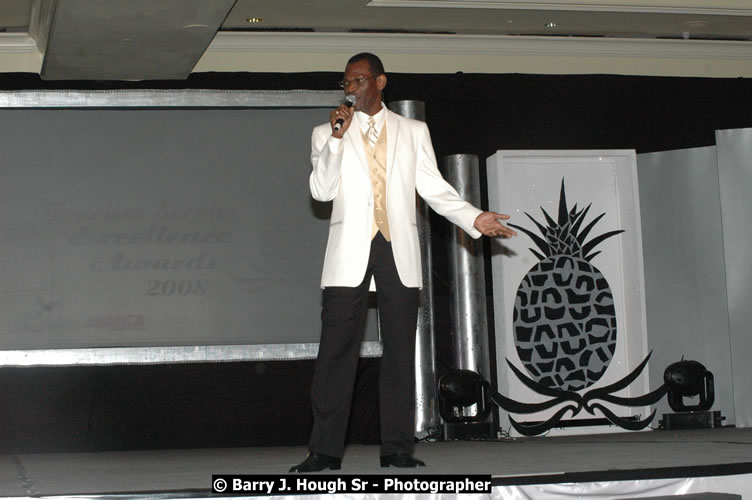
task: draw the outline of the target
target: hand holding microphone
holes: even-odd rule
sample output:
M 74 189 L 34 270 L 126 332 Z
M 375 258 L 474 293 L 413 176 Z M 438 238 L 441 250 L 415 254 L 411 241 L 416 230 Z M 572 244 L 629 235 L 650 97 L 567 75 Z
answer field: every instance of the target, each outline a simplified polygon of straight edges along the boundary
M 334 121 L 332 128 L 334 132 L 339 132 L 342 128 L 344 124 L 346 119 L 347 119 L 349 123 L 350 116 L 350 109 L 344 109 L 347 108 L 352 108 L 356 101 L 356 97 L 353 95 L 346 95 L 344 104 L 339 107 L 333 111 L 331 117 Z M 346 115 L 342 116 L 345 111 L 347 111 Z

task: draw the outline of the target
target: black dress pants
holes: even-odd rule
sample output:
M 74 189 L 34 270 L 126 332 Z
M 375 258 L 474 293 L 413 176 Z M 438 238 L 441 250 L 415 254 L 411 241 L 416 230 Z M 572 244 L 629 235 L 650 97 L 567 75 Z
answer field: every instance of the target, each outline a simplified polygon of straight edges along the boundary
M 383 348 L 379 382 L 381 437 L 381 456 L 399 453 L 413 453 L 415 416 L 415 340 L 420 289 L 405 287 L 401 282 L 395 266 L 391 245 L 379 232 L 372 241 L 368 266 L 363 280 L 358 287 L 327 287 L 323 290 L 321 339 L 312 384 L 312 400 L 314 423 L 308 450 L 312 452 L 338 457 L 343 457 L 346 434 L 367 306 L 368 290 L 372 275 L 376 283 L 378 311 Z

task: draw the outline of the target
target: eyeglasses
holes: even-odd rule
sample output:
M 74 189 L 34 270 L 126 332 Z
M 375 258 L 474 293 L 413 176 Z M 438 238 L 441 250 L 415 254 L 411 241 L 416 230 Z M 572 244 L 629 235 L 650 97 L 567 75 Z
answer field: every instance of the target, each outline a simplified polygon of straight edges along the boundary
M 354 84 L 358 87 L 362 86 L 366 81 L 379 75 L 372 75 L 368 77 L 358 77 L 351 80 L 343 80 L 339 81 L 339 86 L 342 88 L 348 87 L 350 84 Z

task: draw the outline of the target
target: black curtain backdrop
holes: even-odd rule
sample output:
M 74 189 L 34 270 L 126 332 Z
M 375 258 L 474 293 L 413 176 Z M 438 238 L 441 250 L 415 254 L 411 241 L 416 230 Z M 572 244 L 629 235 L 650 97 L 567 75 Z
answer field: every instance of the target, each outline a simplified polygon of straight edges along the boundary
M 285 445 L 306 445 L 311 426 L 309 393 L 314 361 L 294 361 L 102 367 L 0 368 L 0 452 L 80 451 Z M 437 157 L 458 153 L 477 154 L 481 161 L 481 178 L 484 183 L 484 160 L 498 149 L 634 149 L 640 153 L 714 145 L 714 130 L 752 127 L 752 80 L 594 75 L 563 76 L 502 74 L 457 74 L 389 74 L 385 102 L 409 99 L 424 101 Z M 143 89 L 336 90 L 340 73 L 198 73 L 183 81 L 109 82 L 70 81 L 45 83 L 36 74 L 0 74 L 0 91 L 77 89 L 84 90 Z M 446 247 L 449 228 L 440 217 L 432 217 L 438 374 L 452 368 Z M 379 359 L 362 359 L 359 367 L 348 437 L 350 443 L 377 444 L 379 437 L 377 384 Z M 493 313 L 489 266 L 487 265 L 489 314 Z M 493 332 L 494 317 L 490 318 L 489 332 Z

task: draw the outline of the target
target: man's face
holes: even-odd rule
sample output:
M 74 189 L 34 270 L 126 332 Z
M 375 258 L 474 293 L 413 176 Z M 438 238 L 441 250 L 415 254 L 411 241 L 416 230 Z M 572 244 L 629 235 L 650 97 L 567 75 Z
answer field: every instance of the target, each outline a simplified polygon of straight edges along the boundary
M 371 71 L 370 66 L 367 61 L 363 60 L 350 64 L 346 67 L 343 79 L 345 85 L 343 89 L 346 95 L 353 95 L 357 98 L 354 108 L 365 113 L 372 115 L 378 112 L 381 107 L 381 93 L 386 84 L 386 75 L 374 75 Z

